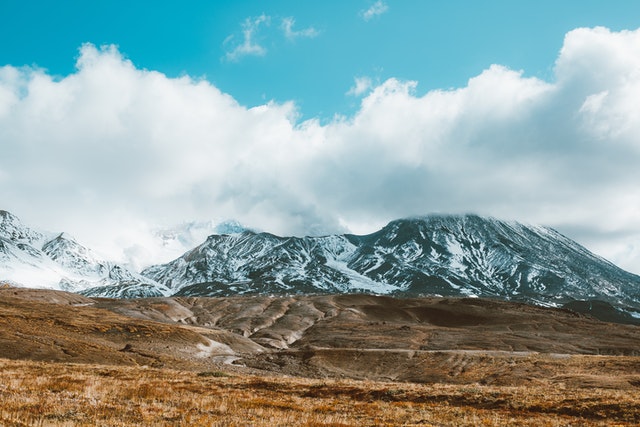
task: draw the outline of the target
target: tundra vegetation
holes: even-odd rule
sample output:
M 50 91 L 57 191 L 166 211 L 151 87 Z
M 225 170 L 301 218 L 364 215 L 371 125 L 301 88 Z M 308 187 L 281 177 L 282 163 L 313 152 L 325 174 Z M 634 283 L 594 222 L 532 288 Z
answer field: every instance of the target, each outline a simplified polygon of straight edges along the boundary
M 640 394 L 624 389 L 599 387 L 595 378 L 592 385 L 573 386 L 569 384 L 551 387 L 543 381 L 521 386 L 488 386 L 476 384 L 423 384 L 248 375 L 218 371 L 193 372 L 151 368 L 21 361 L 0 359 L 0 424 L 10 427 L 27 426 L 111 426 L 144 425 L 164 426 L 183 425 L 212 426 L 418 426 L 566 426 L 570 425 L 591 426 L 609 425 L 630 426 L 640 424 Z

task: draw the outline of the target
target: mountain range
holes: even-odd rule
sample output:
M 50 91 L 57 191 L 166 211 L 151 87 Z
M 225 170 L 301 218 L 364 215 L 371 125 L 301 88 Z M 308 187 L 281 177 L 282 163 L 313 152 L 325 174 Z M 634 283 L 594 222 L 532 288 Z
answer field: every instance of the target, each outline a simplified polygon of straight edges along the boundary
M 84 292 L 104 296 L 113 296 L 129 298 L 151 296 L 159 296 L 171 293 L 164 286 L 119 264 L 100 259 L 89 249 L 79 243 L 71 236 L 66 233 L 53 234 L 40 232 L 25 225 L 14 215 L 6 211 L 0 211 L 0 280 L 12 285 L 63 290 L 73 292 Z
M 558 307 L 568 304 L 585 312 L 604 312 L 632 321 L 640 319 L 640 276 L 624 271 L 551 228 L 527 225 L 472 215 L 435 215 L 395 220 L 374 233 L 362 236 L 349 234 L 314 237 L 283 237 L 247 230 L 237 224 L 223 228 L 224 233 L 211 235 L 202 243 L 170 262 L 149 267 L 138 273 L 119 264 L 97 259 L 93 253 L 65 233 L 49 236 L 25 226 L 12 214 L 0 210 L 0 279 L 33 287 L 46 287 L 71 291 L 94 297 L 197 296 L 225 296 L 249 294 L 280 294 L 369 293 L 411 297 L 424 295 L 485 297 Z

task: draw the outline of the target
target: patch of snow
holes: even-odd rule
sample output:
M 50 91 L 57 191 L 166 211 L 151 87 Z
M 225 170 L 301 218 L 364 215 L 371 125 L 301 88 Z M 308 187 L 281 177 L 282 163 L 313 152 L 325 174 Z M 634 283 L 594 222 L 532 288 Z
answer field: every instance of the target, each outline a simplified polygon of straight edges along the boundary
M 334 260 L 327 260 L 326 266 L 337 270 L 346 276 L 350 282 L 350 288 L 368 291 L 378 294 L 388 294 L 399 289 L 399 287 L 381 282 L 377 282 L 370 279 L 349 268 L 345 262 Z
M 384 262 L 383 258 L 380 255 L 376 254 L 376 260 L 374 265 L 367 269 L 364 273 L 365 274 L 369 273 L 379 268 Z
M 451 236 L 447 235 L 445 239 L 447 246 L 447 250 L 452 256 L 449 261 L 449 267 L 454 270 L 463 273 L 467 270 L 467 266 L 463 263 L 465 252 L 460 242 Z
M 232 348 L 225 344 L 203 337 L 203 338 L 207 339 L 208 343 L 204 344 L 201 343 L 197 345 L 199 351 L 194 355 L 199 358 L 206 358 L 211 356 L 215 354 L 217 355 L 224 354 L 235 354 Z
M 461 287 L 458 285 L 454 283 L 446 277 L 443 277 L 443 281 L 444 280 L 454 289 L 459 290 Z
M 627 312 L 631 317 L 635 318 L 640 319 L 640 312 L 631 311 L 627 311 Z
M 59 290 L 59 283 L 62 276 L 59 272 L 51 269 L 40 268 L 32 265 L 24 264 L 20 265 L 16 264 L 10 266 L 5 264 L 0 267 L 0 279 L 2 282 L 19 283 L 24 287 L 33 288 L 42 288 Z

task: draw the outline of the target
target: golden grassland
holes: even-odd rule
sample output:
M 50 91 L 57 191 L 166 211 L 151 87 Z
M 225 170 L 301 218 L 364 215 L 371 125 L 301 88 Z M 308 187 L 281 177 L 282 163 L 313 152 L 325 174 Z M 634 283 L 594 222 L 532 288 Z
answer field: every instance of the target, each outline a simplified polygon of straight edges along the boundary
M 585 426 L 606 425 L 629 426 L 640 424 L 640 396 L 628 390 L 600 388 L 574 388 L 556 384 L 551 388 L 546 384 L 511 387 L 472 385 L 392 383 L 348 380 L 318 380 L 277 376 L 257 376 L 219 371 L 192 372 L 150 368 L 20 361 L 0 359 L 0 426 L 127 426 L 357 426 Z

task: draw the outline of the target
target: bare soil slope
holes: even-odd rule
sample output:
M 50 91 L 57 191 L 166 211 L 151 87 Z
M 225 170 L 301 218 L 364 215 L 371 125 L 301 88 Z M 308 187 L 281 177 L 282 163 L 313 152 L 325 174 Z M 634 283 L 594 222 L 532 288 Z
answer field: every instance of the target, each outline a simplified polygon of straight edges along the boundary
M 213 298 L 155 298 L 132 300 L 98 300 L 95 305 L 124 315 L 163 322 L 221 328 L 251 339 L 262 346 L 276 349 L 299 348 L 309 346 L 324 348 L 359 348 L 425 350 L 477 350 L 528 351 L 548 353 L 628 355 L 640 355 L 640 327 L 608 323 L 566 310 L 545 308 L 495 300 L 446 298 L 430 298 L 406 299 L 358 294 L 348 295 L 274 297 L 269 296 Z
M 261 347 L 243 337 L 218 328 L 201 328 L 142 320 L 95 307 L 93 300 L 64 292 L 11 288 L 0 290 L 0 358 L 44 361 L 109 364 L 122 365 L 147 365 L 157 367 L 189 368 L 208 364 L 211 357 L 217 354 L 260 351 Z
M 92 299 L 62 292 L 11 288 L 0 290 L 0 357 L 44 361 L 154 366 L 196 370 L 218 369 L 324 378 L 328 377 L 433 383 L 519 385 L 541 381 L 581 387 L 594 386 L 636 390 L 640 385 L 640 327 L 601 322 L 566 310 L 549 309 L 493 300 L 438 298 L 404 299 L 365 295 L 272 297 L 193 298 L 157 298 L 124 300 Z

